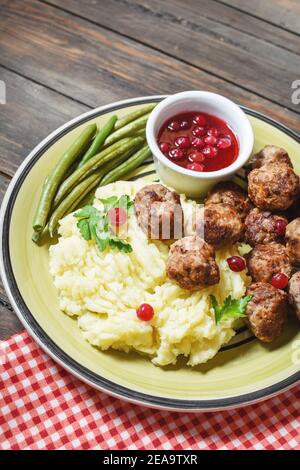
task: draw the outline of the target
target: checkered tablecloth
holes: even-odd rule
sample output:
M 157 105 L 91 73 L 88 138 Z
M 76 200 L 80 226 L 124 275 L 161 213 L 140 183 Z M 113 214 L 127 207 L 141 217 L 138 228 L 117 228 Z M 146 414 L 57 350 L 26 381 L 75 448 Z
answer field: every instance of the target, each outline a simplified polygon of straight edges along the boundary
M 1 343 L 0 421 L 0 449 L 134 449 L 158 450 L 235 449 L 300 449 L 300 389 L 295 388 L 263 403 L 236 410 L 214 413 L 188 414 L 154 410 L 127 403 L 90 388 L 68 373 L 49 358 L 25 332 Z

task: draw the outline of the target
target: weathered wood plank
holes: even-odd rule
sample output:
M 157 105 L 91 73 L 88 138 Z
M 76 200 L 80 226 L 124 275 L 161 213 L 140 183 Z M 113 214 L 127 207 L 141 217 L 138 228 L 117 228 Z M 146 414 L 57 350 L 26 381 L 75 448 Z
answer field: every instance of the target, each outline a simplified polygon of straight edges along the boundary
M 95 0 L 89 19 L 101 25 L 106 10 L 107 21 L 105 25 L 111 24 L 114 30 L 120 31 L 119 23 L 123 24 L 124 33 L 147 44 L 175 57 L 248 90 L 272 100 L 298 112 L 299 108 L 291 100 L 291 82 L 297 78 L 299 72 L 297 55 L 259 38 L 220 23 L 219 21 L 201 16 L 198 11 L 202 9 L 198 2 L 184 2 L 177 0 L 170 2 L 163 2 L 159 0 L 140 0 L 136 1 L 122 0 L 114 0 L 110 2 L 103 2 Z M 86 16 L 85 4 L 81 2 L 83 15 Z
M 6 105 L 0 105 L 0 140 L 1 144 L 0 153 L 0 168 L 1 172 L 12 176 L 20 164 L 31 150 L 45 137 L 52 131 L 65 122 L 89 109 L 87 106 L 79 104 L 70 99 L 64 97 L 44 87 L 23 78 L 11 72 L 4 69 L 0 65 L 0 79 L 6 83 Z
M 0 341 L 24 329 L 13 310 L 9 302 L 0 278 Z M 0 206 L 2 203 L 3 197 L 9 183 L 10 179 L 1 174 L 0 175 Z
M 93 106 L 111 102 L 117 99 L 149 94 L 172 93 L 189 89 L 205 89 L 222 93 L 239 102 L 268 114 L 297 129 L 299 120 L 298 115 L 258 95 L 197 68 L 168 57 L 164 54 L 113 33 L 55 8 L 32 0 L 24 4 L 18 0 L 2 3 L 0 7 L 3 29 L 0 41 L 0 63 L 39 82 Z M 152 21 L 153 31 L 149 33 L 147 23 L 143 23 L 145 37 L 162 33 L 168 25 L 168 39 L 171 28 L 169 23 Z M 190 42 L 190 31 L 182 27 L 177 32 L 178 43 L 172 44 L 173 51 L 180 49 L 181 43 Z M 268 96 L 265 89 L 267 80 L 263 79 L 254 85 L 259 94 Z M 273 92 L 268 94 L 279 102 L 282 93 Z M 278 73 L 275 82 L 285 89 Z M 253 74 L 254 67 L 250 75 L 263 76 L 259 70 Z M 222 67 L 224 56 L 220 62 L 219 71 Z M 221 49 L 218 54 L 224 54 Z M 196 55 L 199 48 L 198 41 Z
M 14 312 L 9 310 L 8 309 L 2 302 L 0 298 L 0 340 L 4 340 L 17 333 L 25 329 L 24 328 L 23 326 L 18 319 L 18 318 Z
M 254 0 L 222 0 L 222 2 L 248 13 L 255 15 L 255 16 L 268 21 L 272 23 L 295 33 L 300 34 L 300 24 L 299 20 L 300 12 L 300 4 L 299 0 L 274 0 L 270 1 Z
M 158 20 L 165 18 L 175 24 L 184 24 L 188 28 L 187 20 L 200 24 L 206 19 L 212 21 L 211 25 L 215 24 L 224 25 L 231 30 L 231 35 L 235 36 L 237 30 L 249 36 L 249 42 L 254 37 L 296 53 L 300 52 L 299 38 L 291 33 L 250 15 L 246 12 L 231 7 L 231 1 L 227 5 L 217 1 L 207 0 L 196 1 L 192 0 L 173 0 L 169 2 L 158 0 L 145 1 L 141 0 L 112 0 L 105 2 L 98 0 L 91 2 L 83 2 L 79 0 L 41 0 L 41 1 L 58 7 L 83 17 L 136 39 L 144 40 L 144 32 L 143 23 L 148 24 L 147 15 L 152 14 Z M 160 48 L 164 48 L 164 41 L 160 41 L 154 34 L 151 39 L 156 41 Z

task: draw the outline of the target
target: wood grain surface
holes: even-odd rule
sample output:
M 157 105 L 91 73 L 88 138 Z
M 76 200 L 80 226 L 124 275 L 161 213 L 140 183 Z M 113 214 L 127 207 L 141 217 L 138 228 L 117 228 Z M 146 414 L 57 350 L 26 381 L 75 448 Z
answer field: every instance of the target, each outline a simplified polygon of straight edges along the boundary
M 232 0 L 170 0 L 110 0 L 105 2 L 101 0 L 0 0 L 0 79 L 6 83 L 7 104 L 0 106 L 0 202 L 14 172 L 35 145 L 60 125 L 91 108 L 126 98 L 154 94 L 166 94 L 191 89 L 204 89 L 221 93 L 240 103 L 264 113 L 298 131 L 300 106 L 291 101 L 291 83 L 300 77 L 299 64 L 300 4 L 299 0 Z M 0 339 L 8 337 L 22 328 L 11 308 L 3 288 L 0 283 Z

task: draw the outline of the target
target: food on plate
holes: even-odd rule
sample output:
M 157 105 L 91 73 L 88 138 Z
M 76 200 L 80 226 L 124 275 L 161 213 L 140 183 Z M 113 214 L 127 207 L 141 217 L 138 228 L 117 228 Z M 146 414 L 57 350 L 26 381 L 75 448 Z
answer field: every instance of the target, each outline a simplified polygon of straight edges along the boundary
M 103 186 L 109 184 L 118 180 L 124 178 L 134 170 L 140 166 L 145 160 L 151 156 L 151 152 L 147 144 L 143 147 L 118 166 L 114 167 L 104 175 L 100 182 L 99 186 Z
M 104 126 L 98 130 L 96 124 L 92 124 L 86 127 L 80 135 L 58 161 L 51 173 L 47 177 L 43 186 L 40 200 L 33 223 L 34 232 L 31 240 L 37 243 L 41 241 L 42 236 L 48 233 L 53 237 L 56 232 L 59 219 L 76 208 L 87 198 L 91 201 L 96 186 L 110 183 L 121 178 L 125 178 L 146 159 L 151 155 L 150 149 L 145 143 L 145 127 L 150 113 L 157 104 L 151 104 L 133 112 L 119 119 L 115 115 L 111 116 Z
M 80 135 L 65 152 L 46 179 L 44 183 L 40 200 L 38 205 L 33 223 L 33 228 L 35 232 L 41 233 L 44 229 L 47 223 L 52 204 L 57 191 L 66 174 L 90 143 L 95 133 L 97 128 L 95 124 L 88 125 Z
M 59 293 L 60 308 L 67 314 L 77 318 L 78 325 L 87 341 L 102 350 L 111 348 L 127 352 L 132 350 L 147 355 L 157 366 L 174 365 L 181 354 L 188 358 L 188 365 L 194 366 L 209 361 L 235 334 L 235 330 L 245 318 L 255 336 L 263 342 L 271 342 L 279 337 L 285 324 L 288 300 L 296 315 L 300 318 L 300 273 L 292 275 L 292 266 L 300 263 L 300 217 L 288 223 L 291 212 L 299 200 L 300 184 L 286 151 L 269 144 L 252 158 L 252 170 L 248 176 L 248 193 L 234 182 L 223 182 L 216 185 L 206 197 L 204 207 L 160 183 L 127 182 L 118 180 L 125 178 L 152 154 L 145 142 L 145 126 L 150 112 L 155 105 L 151 104 L 120 119 L 113 115 L 100 130 L 94 123 L 87 127 L 58 162 L 44 183 L 41 199 L 34 222 L 34 240 L 39 241 L 43 233 L 59 234 L 58 243 L 50 247 L 50 270 Z M 213 171 L 229 166 L 237 157 L 239 145 L 235 135 L 224 121 L 204 113 L 190 112 L 175 116 L 163 125 L 158 136 L 161 151 L 171 160 L 186 168 L 196 171 Z
M 106 123 L 102 129 L 98 130 L 98 131 L 95 136 L 91 145 L 83 156 L 81 160 L 78 165 L 79 167 L 83 165 L 85 163 L 91 158 L 98 153 L 107 138 L 113 130 L 115 126 L 117 120 L 117 116 L 113 115 Z
M 242 238 L 244 227 L 242 220 L 235 208 L 231 205 L 223 203 L 212 204 L 198 210 L 195 219 L 195 230 L 198 236 L 203 237 L 206 242 L 210 244 L 215 248 L 220 248 L 225 246 L 234 244 Z
M 291 278 L 289 282 L 288 294 L 289 296 L 289 301 L 292 306 L 299 321 L 300 321 L 300 271 L 297 271 Z
M 116 125 L 115 123 L 114 129 L 117 130 L 136 120 L 142 116 L 147 115 L 157 106 L 157 103 L 152 103 L 148 105 L 147 105 L 132 112 L 117 120 Z
M 211 297 L 212 307 L 214 308 L 216 323 L 217 324 L 229 318 L 246 318 L 246 309 L 248 304 L 252 297 L 251 295 L 247 295 L 240 299 L 233 299 L 230 295 L 226 298 L 222 306 L 218 304 L 216 299 L 212 294 Z
M 291 260 L 293 264 L 298 265 L 296 264 L 300 264 L 300 217 L 299 217 L 289 223 L 286 228 L 286 232 L 285 236 L 286 240 L 286 246 Z
M 187 169 L 199 172 L 210 172 L 219 170 L 228 167 L 236 160 L 239 150 L 239 144 L 236 135 L 228 124 L 218 117 L 196 111 L 192 111 L 176 115 L 166 121 L 161 127 L 158 133 L 158 144 L 162 153 L 172 162 Z
M 214 187 L 205 200 L 205 205 L 224 203 L 233 206 L 237 211 L 242 219 L 243 220 L 245 219 L 248 213 L 251 208 L 251 203 L 249 198 L 247 192 L 242 189 L 239 185 L 231 181 L 228 181 L 219 183 Z
M 104 251 L 100 251 L 95 240 L 83 237 L 78 226 L 81 218 L 68 213 L 60 222 L 58 243 L 50 247 L 50 271 L 59 294 L 60 308 L 67 314 L 76 318 L 86 340 L 91 344 L 103 350 L 111 348 L 127 352 L 133 350 L 148 355 L 154 364 L 161 366 L 176 363 L 178 356 L 183 355 L 188 358 L 188 364 L 192 366 L 208 361 L 235 335 L 236 318 L 229 316 L 217 325 L 210 295 L 214 295 L 219 305 L 223 305 L 228 295 L 235 299 L 243 299 L 250 279 L 245 272 L 234 272 L 228 267 L 227 259 L 239 254 L 237 246 L 233 245 L 221 250 L 216 251 L 214 271 L 218 265 L 220 282 L 197 291 L 192 291 L 182 288 L 167 276 L 167 267 L 169 255 L 169 245 L 159 240 L 150 240 L 138 223 L 133 209 L 128 215 L 126 242 L 132 247 L 132 251 L 127 252 L 107 246 Z M 120 181 L 97 189 L 93 207 L 100 212 L 104 211 L 103 202 L 115 195 L 118 199 L 127 194 L 131 202 L 144 185 L 142 181 L 130 182 Z M 181 195 L 181 205 L 185 214 L 189 214 L 189 208 L 194 207 L 194 203 Z M 154 310 L 151 316 L 151 309 L 142 305 L 147 304 Z M 144 316 L 149 314 L 152 320 L 146 320 Z
M 118 159 L 117 163 L 121 163 L 128 158 L 136 150 L 143 144 L 143 139 L 139 136 L 134 138 L 126 138 L 99 153 L 93 157 L 82 166 L 78 168 L 68 177 L 65 180 L 61 185 L 54 199 L 54 205 L 57 207 L 66 195 L 81 181 L 89 176 L 94 174 L 97 171 L 103 169 L 103 175 L 108 169 L 111 170 L 116 163 L 115 159 Z
M 157 239 L 164 240 L 177 239 L 183 237 L 183 213 L 179 195 L 175 192 L 170 190 L 161 184 L 151 184 L 144 187 L 136 194 L 134 202 L 137 220 L 140 226 L 150 239 Z
M 292 273 L 292 268 L 287 249 L 282 244 L 274 243 L 268 244 L 259 244 L 254 247 L 247 256 L 247 264 L 249 273 L 254 282 L 267 282 L 271 283 L 274 276 L 279 274 L 283 274 L 289 279 Z
M 262 210 L 283 211 L 291 207 L 299 195 L 299 178 L 294 171 L 289 165 L 282 163 L 270 163 L 259 168 L 252 170 L 248 176 L 248 190 L 250 198 L 254 205 Z
M 272 163 L 284 163 L 291 167 L 293 167 L 289 156 L 285 149 L 272 145 L 267 145 L 260 151 L 254 155 L 251 159 L 251 163 L 252 169 L 259 168 L 265 165 Z
M 220 279 L 219 269 L 215 259 L 215 252 L 213 247 L 197 236 L 188 236 L 179 240 L 172 244 L 170 250 L 166 268 L 167 276 L 172 280 L 179 284 L 179 286 L 190 291 L 199 290 L 211 285 L 217 284 Z
M 281 335 L 286 321 L 287 313 L 287 294 L 283 291 L 274 287 L 268 283 L 264 282 L 251 283 L 247 290 L 247 295 L 251 296 L 251 299 L 248 304 L 246 311 L 250 327 L 256 337 L 263 342 L 269 343 L 277 339 Z
M 277 215 L 269 211 L 264 210 L 260 210 L 257 208 L 253 208 L 249 213 L 245 221 L 245 242 L 253 247 L 259 244 L 268 244 L 273 242 L 284 243 L 284 239 L 286 228 L 288 222 L 287 218 L 281 215 Z

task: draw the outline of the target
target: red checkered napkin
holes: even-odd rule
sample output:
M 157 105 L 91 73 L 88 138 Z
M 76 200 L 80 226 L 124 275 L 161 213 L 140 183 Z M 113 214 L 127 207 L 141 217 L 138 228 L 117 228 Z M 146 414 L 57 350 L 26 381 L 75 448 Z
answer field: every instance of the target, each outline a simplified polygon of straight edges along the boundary
M 0 449 L 147 449 L 171 450 L 222 449 L 300 449 L 300 390 L 295 388 L 261 404 L 246 407 L 240 410 L 216 413 L 184 414 L 153 410 L 123 402 L 91 388 L 72 376 L 50 359 L 35 343 L 25 332 L 1 343 L 0 421 Z

